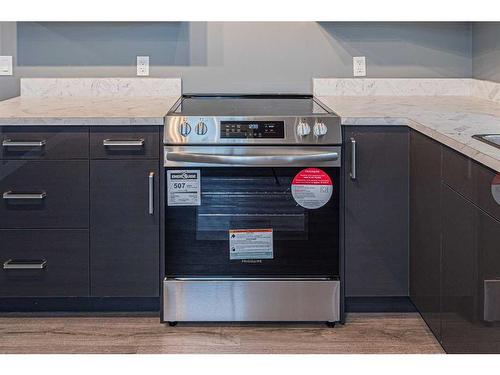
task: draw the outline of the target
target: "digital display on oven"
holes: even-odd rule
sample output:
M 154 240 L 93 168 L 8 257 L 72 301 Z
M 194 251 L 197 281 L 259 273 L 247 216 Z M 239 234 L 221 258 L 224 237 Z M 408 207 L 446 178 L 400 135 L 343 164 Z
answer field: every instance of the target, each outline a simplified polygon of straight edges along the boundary
M 259 138 L 263 139 L 268 138 L 284 138 L 284 121 L 221 121 L 220 126 L 220 138 L 234 138 L 238 139 L 255 138 Z

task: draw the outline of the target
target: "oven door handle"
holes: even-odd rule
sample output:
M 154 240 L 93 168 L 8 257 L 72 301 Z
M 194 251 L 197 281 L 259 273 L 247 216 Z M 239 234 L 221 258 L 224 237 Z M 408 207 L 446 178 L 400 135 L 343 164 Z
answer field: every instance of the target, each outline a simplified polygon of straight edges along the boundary
M 289 166 L 299 163 L 309 163 L 313 164 L 317 162 L 325 162 L 338 160 L 339 156 L 338 152 L 322 152 L 282 155 L 241 155 L 215 154 L 188 152 L 171 151 L 166 153 L 166 159 L 170 161 L 181 162 L 185 162 L 205 164 L 216 164 L 261 166 L 267 164 Z

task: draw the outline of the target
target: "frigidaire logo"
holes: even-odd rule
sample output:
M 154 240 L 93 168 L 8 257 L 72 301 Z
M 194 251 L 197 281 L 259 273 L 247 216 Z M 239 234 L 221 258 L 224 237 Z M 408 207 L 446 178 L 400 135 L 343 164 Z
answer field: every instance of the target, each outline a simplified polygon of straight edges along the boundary
M 172 173 L 171 175 L 171 179 L 197 179 L 197 174 L 195 173 Z

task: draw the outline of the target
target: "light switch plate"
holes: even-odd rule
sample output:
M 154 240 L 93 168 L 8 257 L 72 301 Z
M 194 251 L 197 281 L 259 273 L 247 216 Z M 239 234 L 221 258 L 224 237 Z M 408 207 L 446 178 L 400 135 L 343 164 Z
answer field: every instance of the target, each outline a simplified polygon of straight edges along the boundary
M 357 77 L 360 76 L 366 76 L 366 57 L 364 56 L 360 56 L 356 57 L 353 57 L 353 76 Z
M 0 75 L 6 76 L 10 76 L 13 75 L 12 58 L 12 56 L 0 56 Z
M 149 76 L 149 56 L 137 56 L 137 76 Z

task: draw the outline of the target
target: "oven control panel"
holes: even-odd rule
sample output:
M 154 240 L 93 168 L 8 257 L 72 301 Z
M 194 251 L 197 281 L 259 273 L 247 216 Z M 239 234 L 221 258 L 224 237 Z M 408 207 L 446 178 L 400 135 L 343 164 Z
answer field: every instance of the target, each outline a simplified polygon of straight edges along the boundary
M 197 144 L 283 144 L 318 145 L 338 145 L 342 143 L 340 120 L 337 116 L 319 116 L 289 117 L 281 116 L 265 117 L 261 116 L 251 117 L 239 117 L 183 116 L 174 115 L 165 117 L 164 132 L 164 144 Z
M 259 138 L 284 138 L 284 121 L 220 121 L 220 138 L 234 138 L 238 139 Z

